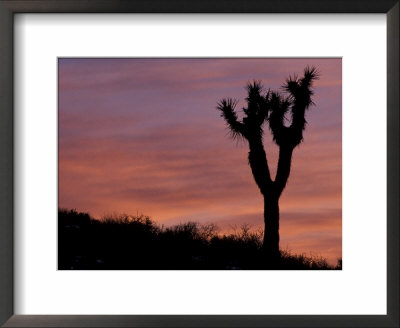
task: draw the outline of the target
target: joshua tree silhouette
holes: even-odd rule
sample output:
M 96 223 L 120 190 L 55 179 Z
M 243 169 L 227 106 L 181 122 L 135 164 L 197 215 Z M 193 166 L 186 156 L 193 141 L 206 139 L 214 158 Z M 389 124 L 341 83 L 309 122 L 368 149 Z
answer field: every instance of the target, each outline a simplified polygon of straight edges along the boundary
M 264 250 L 269 259 L 276 260 L 280 258 L 279 245 L 279 199 L 286 185 L 290 172 L 293 149 L 302 142 L 306 123 L 305 116 L 305 111 L 313 104 L 312 99 L 313 92 L 311 88 L 314 81 L 320 76 L 315 67 L 305 67 L 303 78 L 299 78 L 295 75 L 287 78 L 282 88 L 285 95 L 269 90 L 262 96 L 263 88 L 260 81 L 255 81 L 247 84 L 248 97 L 246 99 L 248 108 L 243 108 L 244 116 L 240 122 L 234 109 L 238 101 L 231 98 L 224 98 L 217 104 L 217 108 L 226 122 L 234 138 L 242 138 L 248 141 L 249 147 L 248 160 L 256 183 L 264 199 L 264 217 L 265 227 L 263 245 Z M 271 179 L 267 158 L 263 143 L 263 124 L 267 120 L 275 142 L 279 147 L 279 156 L 275 180 Z M 285 126 L 284 122 L 288 111 L 292 117 L 289 126 Z

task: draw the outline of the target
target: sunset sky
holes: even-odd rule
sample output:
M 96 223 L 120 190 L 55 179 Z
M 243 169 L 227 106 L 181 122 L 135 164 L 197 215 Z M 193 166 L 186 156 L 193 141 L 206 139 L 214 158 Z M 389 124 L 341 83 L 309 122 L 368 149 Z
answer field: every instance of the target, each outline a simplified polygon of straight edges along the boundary
M 261 80 L 266 88 L 279 90 L 286 77 L 295 74 L 301 75 L 307 65 L 316 66 L 321 75 L 315 86 L 314 106 L 306 113 L 308 123 L 304 136 L 304 142 L 294 150 L 290 178 L 280 200 L 280 247 L 296 253 L 303 253 L 326 257 L 333 265 L 341 255 L 342 235 L 341 229 L 342 197 L 342 63 L 340 58 L 313 59 L 112 59 L 59 59 L 59 207 L 86 211 L 97 218 L 110 213 L 145 214 L 161 224 L 169 225 L 184 222 L 216 223 L 223 232 L 246 223 L 255 228 L 263 226 L 263 199 L 253 179 L 247 160 L 248 144 L 231 139 L 224 121 L 216 109 L 217 102 L 226 96 L 239 99 L 238 110 L 245 105 L 246 91 L 244 87 L 249 80 Z M 265 125 L 264 141 L 272 177 L 276 169 L 278 149 Z

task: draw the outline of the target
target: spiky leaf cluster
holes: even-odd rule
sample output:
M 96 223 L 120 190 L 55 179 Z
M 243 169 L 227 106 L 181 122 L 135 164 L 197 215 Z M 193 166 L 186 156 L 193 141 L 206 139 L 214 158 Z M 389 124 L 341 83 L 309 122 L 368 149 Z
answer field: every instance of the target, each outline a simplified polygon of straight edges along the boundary
M 306 125 L 305 115 L 305 111 L 313 104 L 312 99 L 313 92 L 311 88 L 314 81 L 318 79 L 319 75 L 315 67 L 306 67 L 302 79 L 295 76 L 289 77 L 283 87 L 284 90 L 288 93 L 291 104 L 291 124 L 284 138 L 287 139 L 286 143 L 290 143 L 294 147 L 303 141 L 303 131 Z
M 247 107 L 243 108 L 244 118 L 239 122 L 235 109 L 237 101 L 229 98 L 221 100 L 217 107 L 220 111 L 234 137 L 242 137 L 248 140 L 261 139 L 263 132 L 263 124 L 266 120 L 273 135 L 273 139 L 279 146 L 284 145 L 291 147 L 297 146 L 303 139 L 302 133 L 306 124 L 305 115 L 305 111 L 313 104 L 312 99 L 313 92 L 311 88 L 314 80 L 318 79 L 318 73 L 315 67 L 306 67 L 302 78 L 294 76 L 288 78 L 282 88 L 288 96 L 285 96 L 277 92 L 269 90 L 262 96 L 263 87 L 260 81 L 255 81 L 247 84 L 246 88 L 248 93 L 247 102 Z M 291 114 L 291 124 L 286 127 L 284 123 L 287 114 Z
M 237 115 L 235 111 L 235 108 L 237 104 L 237 101 L 230 98 L 224 98 L 217 104 L 217 108 L 221 113 L 221 117 L 223 117 L 232 134 L 233 139 L 234 138 L 239 138 L 243 137 L 243 123 L 239 122 L 238 119 Z
M 285 116 L 288 111 L 291 104 L 289 98 L 284 98 L 278 93 L 269 91 L 266 96 L 266 102 L 269 114 L 269 116 L 267 117 L 270 129 L 272 131 L 273 139 L 279 146 L 282 142 L 282 139 L 287 133 L 288 128 L 284 124 Z

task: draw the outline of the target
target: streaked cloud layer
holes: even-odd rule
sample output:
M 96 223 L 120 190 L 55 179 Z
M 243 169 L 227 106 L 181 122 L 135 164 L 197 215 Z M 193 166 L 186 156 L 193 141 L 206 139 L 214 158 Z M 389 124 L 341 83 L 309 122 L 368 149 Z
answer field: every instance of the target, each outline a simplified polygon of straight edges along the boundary
M 253 180 L 247 161 L 247 144 L 232 141 L 222 119 L 215 108 L 218 100 L 229 95 L 240 100 L 239 106 L 244 106 L 243 100 L 246 96 L 245 83 L 253 79 L 262 81 L 267 88 L 279 89 L 286 77 L 295 73 L 301 74 L 305 66 L 314 65 L 321 71 L 321 78 L 315 85 L 315 105 L 307 114 L 308 125 L 304 135 L 304 141 L 294 152 L 292 169 L 288 184 L 280 200 L 281 216 L 281 247 L 297 252 L 325 256 L 333 263 L 341 256 L 341 59 L 59 59 L 59 206 L 86 211 L 99 218 L 108 213 L 142 213 L 165 225 L 187 221 L 216 222 L 223 230 L 246 222 L 255 227 L 263 226 L 263 200 Z M 276 170 L 277 150 L 268 131 L 264 140 L 272 175 Z

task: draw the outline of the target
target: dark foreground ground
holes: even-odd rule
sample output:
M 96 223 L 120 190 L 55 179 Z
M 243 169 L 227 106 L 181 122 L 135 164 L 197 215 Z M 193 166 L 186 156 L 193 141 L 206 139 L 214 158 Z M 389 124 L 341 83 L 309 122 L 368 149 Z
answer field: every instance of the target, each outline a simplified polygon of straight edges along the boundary
M 301 255 L 292 255 L 286 252 L 281 252 L 281 261 L 275 264 L 268 263 L 265 259 L 261 248 L 262 242 L 262 233 L 252 232 L 245 226 L 237 233 L 222 236 L 217 233 L 217 228 L 214 224 L 202 225 L 190 222 L 167 228 L 159 226 L 149 218 L 144 216 L 133 217 L 125 215 L 115 216 L 100 221 L 92 218 L 86 213 L 80 213 L 74 210 L 60 209 L 58 221 L 58 269 L 63 270 L 177 270 L 223 270 L 240 269 L 319 270 L 341 269 L 341 261 L 334 267 L 328 265 L 324 258 L 312 258 Z

